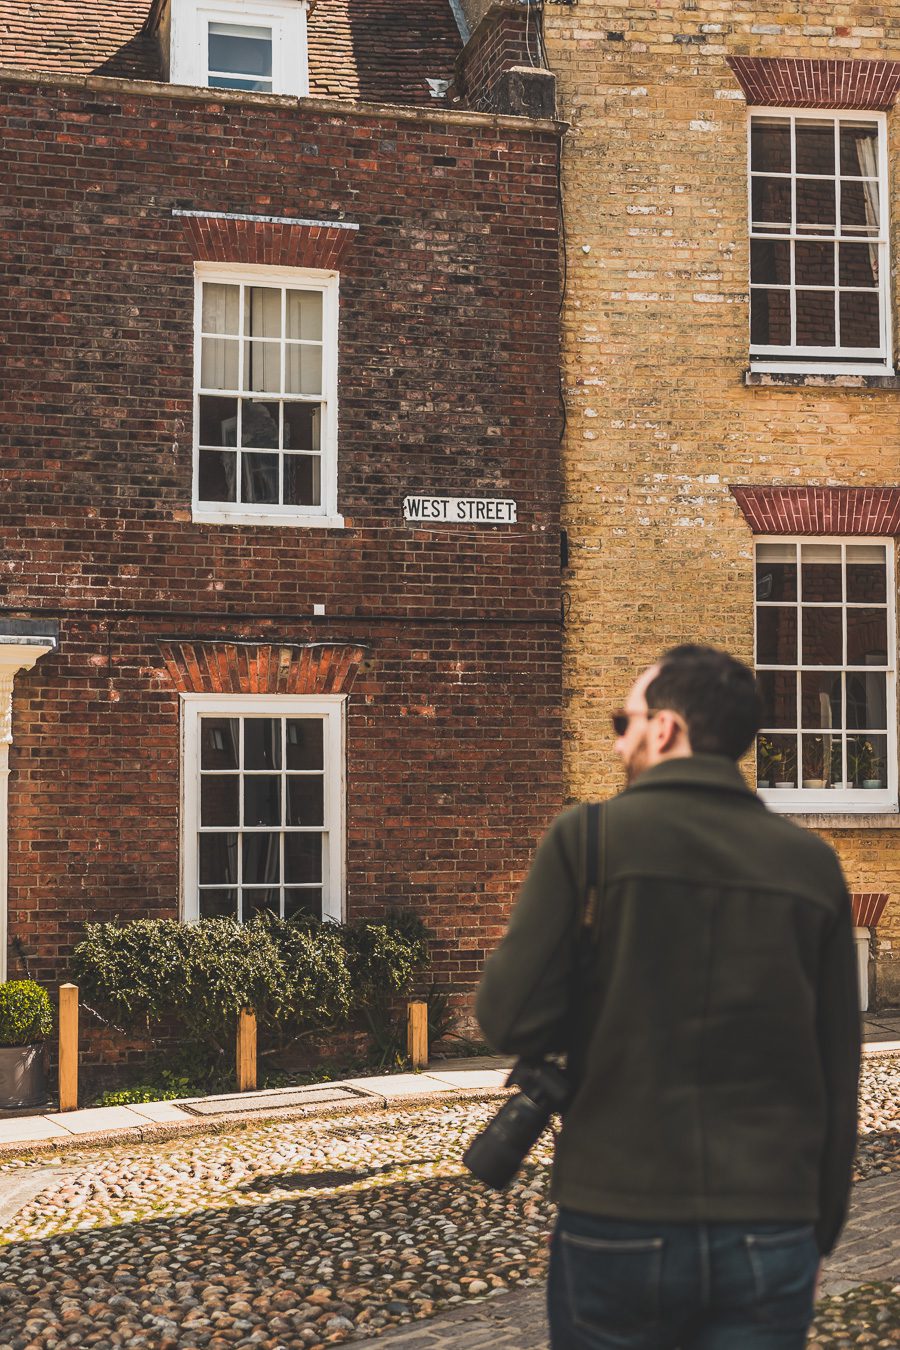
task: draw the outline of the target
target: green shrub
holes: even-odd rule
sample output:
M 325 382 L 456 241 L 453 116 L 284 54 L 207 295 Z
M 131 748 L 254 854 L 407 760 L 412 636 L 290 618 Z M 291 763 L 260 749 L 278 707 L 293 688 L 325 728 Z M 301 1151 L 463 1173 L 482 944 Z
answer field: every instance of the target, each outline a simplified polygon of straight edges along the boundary
M 0 984 L 0 1046 L 22 1046 L 45 1039 L 51 1035 L 53 1028 L 53 1018 L 49 995 L 35 982 L 27 979 Z
M 140 1028 L 150 1033 L 176 1023 L 187 1052 L 183 1067 L 194 1076 L 211 1078 L 233 1055 L 235 1018 L 242 1007 L 252 1008 L 258 1015 L 262 1045 L 278 1049 L 296 1040 L 346 1028 L 360 1015 L 378 1020 L 392 999 L 404 994 L 429 960 L 423 926 L 406 916 L 393 916 L 382 924 L 339 924 L 309 920 L 294 922 L 263 915 L 242 926 L 230 919 L 209 919 L 190 926 L 174 920 L 139 920 L 121 924 L 89 924 L 72 958 L 85 1002 L 97 1005 L 115 1023 L 130 1031 Z

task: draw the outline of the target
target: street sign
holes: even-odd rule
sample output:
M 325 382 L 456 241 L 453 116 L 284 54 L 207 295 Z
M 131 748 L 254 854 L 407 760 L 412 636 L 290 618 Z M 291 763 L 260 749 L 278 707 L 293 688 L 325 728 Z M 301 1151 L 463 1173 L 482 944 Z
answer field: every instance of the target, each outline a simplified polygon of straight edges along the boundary
M 517 503 L 511 499 L 481 499 L 448 497 L 406 496 L 403 503 L 404 519 L 412 523 L 458 523 L 480 525 L 514 524 L 517 520 Z

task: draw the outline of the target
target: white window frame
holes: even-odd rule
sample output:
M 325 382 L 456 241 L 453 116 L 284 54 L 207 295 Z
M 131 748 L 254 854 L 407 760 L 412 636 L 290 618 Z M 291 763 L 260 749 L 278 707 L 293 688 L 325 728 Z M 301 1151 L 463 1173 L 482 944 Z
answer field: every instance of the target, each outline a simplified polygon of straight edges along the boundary
M 753 107 L 747 120 L 747 202 L 749 238 L 809 242 L 848 242 L 874 244 L 879 250 L 880 345 L 877 349 L 841 348 L 827 349 L 805 346 L 750 346 L 750 364 L 753 371 L 804 374 L 850 374 L 893 375 L 892 351 L 889 171 L 886 115 L 882 112 Z M 752 191 L 754 176 L 790 178 L 793 198 L 795 191 L 794 142 L 793 125 L 798 121 L 818 120 L 832 122 L 870 122 L 878 127 L 879 230 L 877 239 L 858 235 L 842 235 L 840 221 L 840 174 L 836 175 L 836 216 L 834 233 L 755 231 L 753 224 Z M 754 119 L 775 118 L 790 119 L 792 126 L 792 168 L 789 174 L 754 172 L 752 168 L 752 127 Z M 773 288 L 765 283 L 752 283 L 748 274 L 748 290 Z M 836 157 L 840 152 L 839 135 L 836 139 Z M 750 323 L 750 308 L 748 304 L 748 330 Z M 793 278 L 789 290 L 796 288 Z
M 194 394 L 192 488 L 192 517 L 194 521 L 211 524 L 299 526 L 322 528 L 343 528 L 344 518 L 338 511 L 337 486 L 338 409 L 337 405 L 339 298 L 339 272 L 321 269 L 299 268 L 196 262 L 195 267 L 194 333 Z M 199 463 L 202 296 L 204 282 L 212 283 L 279 286 L 321 293 L 323 312 L 322 369 L 322 395 L 305 400 L 321 405 L 320 461 L 321 501 L 318 505 L 283 505 L 209 501 L 199 497 Z
M 203 715 L 322 718 L 323 724 L 323 760 L 325 771 L 325 827 L 328 833 L 327 856 L 322 855 L 328 885 L 323 885 L 323 918 L 341 921 L 345 914 L 346 786 L 345 751 L 346 695 L 311 695 L 195 694 L 181 693 L 181 711 L 182 860 L 180 917 L 184 923 L 199 923 L 199 876 L 200 720 Z
M 877 544 L 885 546 L 887 614 L 886 738 L 887 744 L 887 785 L 884 789 L 834 788 L 816 789 L 806 788 L 758 789 L 758 794 L 772 810 L 779 813 L 856 814 L 897 813 L 898 807 L 897 641 L 896 616 L 895 542 L 893 538 L 877 536 L 762 535 L 754 538 L 754 659 L 756 671 L 787 670 L 821 672 L 825 667 L 799 664 L 794 666 L 759 665 L 758 660 L 758 632 L 757 615 L 761 607 L 794 605 L 798 611 L 797 634 L 797 657 L 802 658 L 802 608 L 798 574 L 798 599 L 793 602 L 765 602 L 756 599 L 756 552 L 759 545 L 835 544 L 843 546 L 858 544 Z M 816 607 L 847 608 L 849 603 L 845 599 L 839 602 L 814 602 Z M 849 607 L 866 608 L 864 602 L 851 602 Z M 760 734 L 780 735 L 777 730 L 765 729 Z M 858 669 L 842 663 L 840 670 L 845 671 Z
M 169 78 L 172 83 L 208 88 L 208 31 L 210 22 L 253 27 L 266 27 L 272 30 L 272 94 L 305 97 L 309 94 L 307 23 L 307 0 L 172 0 L 171 23 L 169 38 Z

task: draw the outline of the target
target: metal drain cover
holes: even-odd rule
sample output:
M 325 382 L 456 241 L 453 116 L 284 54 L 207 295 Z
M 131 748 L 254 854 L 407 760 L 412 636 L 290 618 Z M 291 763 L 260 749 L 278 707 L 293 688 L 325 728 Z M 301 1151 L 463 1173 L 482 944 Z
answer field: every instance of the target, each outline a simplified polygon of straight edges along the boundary
M 371 1098 L 371 1094 L 345 1086 L 314 1085 L 307 1087 L 277 1089 L 177 1102 L 178 1107 L 195 1115 L 204 1116 L 276 1109 L 309 1105 L 317 1105 Z

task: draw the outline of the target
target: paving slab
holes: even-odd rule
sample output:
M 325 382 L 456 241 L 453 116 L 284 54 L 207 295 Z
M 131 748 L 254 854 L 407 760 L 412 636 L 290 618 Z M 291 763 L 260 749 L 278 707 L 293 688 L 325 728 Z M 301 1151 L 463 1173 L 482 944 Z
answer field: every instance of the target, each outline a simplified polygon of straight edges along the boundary
M 436 1068 L 429 1072 L 428 1077 L 456 1088 L 465 1087 L 488 1088 L 501 1088 L 505 1086 L 509 1071 L 505 1069 L 493 1070 L 486 1069 L 482 1070 L 446 1071 Z
M 147 1117 L 140 1115 L 133 1107 L 116 1106 L 101 1108 L 90 1108 L 55 1114 L 49 1114 L 42 1119 L 58 1125 L 66 1132 L 73 1134 L 83 1134 L 101 1130 L 112 1130 L 139 1127 L 146 1124 Z
M 188 1121 L 193 1117 L 170 1101 L 157 1101 L 131 1105 L 129 1109 L 139 1116 L 156 1123 L 163 1123 Z
M 0 1120 L 0 1143 L 11 1143 L 67 1138 L 68 1132 L 46 1116 L 32 1116 Z
M 435 1092 L 448 1091 L 453 1087 L 470 1086 L 468 1082 L 451 1083 L 430 1073 L 413 1074 L 411 1073 L 377 1077 L 366 1077 L 342 1080 L 342 1085 L 376 1094 L 389 1100 Z M 458 1074 L 458 1078 L 467 1078 L 468 1074 Z M 472 1076 L 478 1077 L 479 1071 L 473 1071 Z

